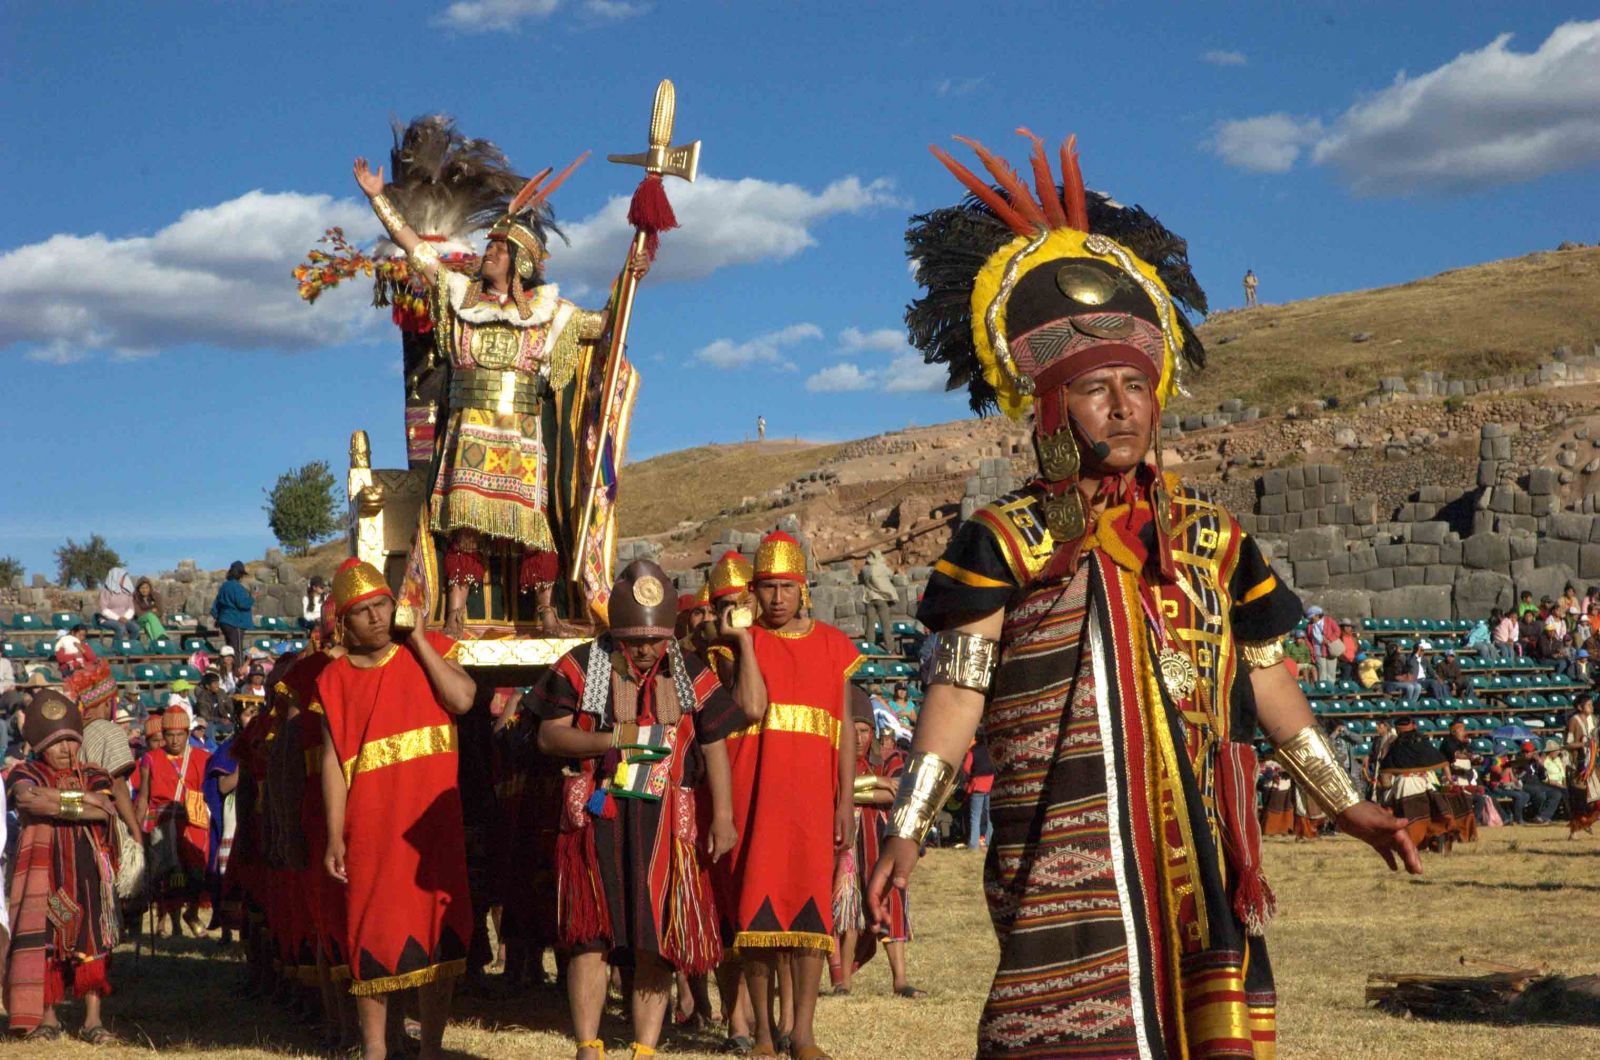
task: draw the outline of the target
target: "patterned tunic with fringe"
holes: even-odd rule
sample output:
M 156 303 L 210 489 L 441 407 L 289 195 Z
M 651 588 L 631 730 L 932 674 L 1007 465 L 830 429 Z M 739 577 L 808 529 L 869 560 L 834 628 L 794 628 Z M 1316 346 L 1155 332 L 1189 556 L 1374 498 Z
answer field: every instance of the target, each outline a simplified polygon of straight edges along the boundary
M 918 618 L 935 630 L 957 615 L 1004 610 L 1001 659 L 985 714 L 996 773 L 992 807 L 994 834 L 985 870 L 985 891 L 1002 953 L 979 1029 L 978 1055 L 986 1057 L 1269 1057 L 1275 1048 L 1272 984 L 1262 940 L 1244 929 L 1271 900 L 1259 875 L 1259 840 L 1254 813 L 1254 704 L 1236 661 L 1235 642 L 1266 641 L 1294 628 L 1299 602 L 1277 582 L 1260 552 L 1225 511 L 1186 489 L 1175 496 L 1170 547 L 1178 575 L 1170 582 L 1159 576 L 1154 522 L 1147 506 L 1110 510 L 1091 533 L 1075 563 L 1063 562 L 1031 491 L 1000 498 L 963 525 L 935 569 Z M 1187 655 L 1198 673 L 1194 691 L 1179 699 L 1161 683 L 1154 657 L 1175 650 Z

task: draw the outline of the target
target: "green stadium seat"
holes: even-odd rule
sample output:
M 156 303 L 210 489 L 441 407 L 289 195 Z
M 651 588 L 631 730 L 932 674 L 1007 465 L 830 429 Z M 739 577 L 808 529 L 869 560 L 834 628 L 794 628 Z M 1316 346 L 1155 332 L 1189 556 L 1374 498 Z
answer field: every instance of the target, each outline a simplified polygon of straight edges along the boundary
M 1330 696 L 1334 694 L 1336 690 L 1335 683 L 1328 681 L 1317 681 L 1314 687 L 1316 695 L 1324 697 Z
M 252 646 L 262 651 L 269 652 L 273 651 L 273 639 L 269 637 L 261 637 L 256 639 L 252 642 Z
M 57 630 L 67 630 L 80 623 L 85 621 L 83 617 L 73 612 L 59 611 L 52 613 L 50 620 L 51 627 Z
M 1487 738 L 1479 737 L 1471 740 L 1470 745 L 1471 750 L 1475 753 L 1482 754 L 1489 754 L 1493 752 L 1493 742 Z
M 141 683 L 152 683 L 164 680 L 165 676 L 162 671 L 152 664 L 142 663 L 129 668 L 132 680 Z
M 1539 693 L 1534 693 L 1527 698 L 1527 706 L 1534 708 L 1548 708 L 1549 704 L 1545 696 Z
M 1415 709 L 1419 711 L 1436 712 L 1442 709 L 1439 701 L 1431 697 L 1425 697 L 1418 700 L 1417 704 Z
M 192 653 L 199 650 L 208 650 L 209 646 L 207 641 L 204 638 L 192 635 L 189 635 L 182 638 L 182 650 L 186 653 Z
M 0 654 L 7 658 L 14 658 L 25 657 L 28 650 L 26 646 L 19 641 L 7 640 L 0 640 Z
M 184 663 L 177 663 L 170 668 L 169 673 L 172 680 L 186 680 L 197 683 L 201 676 L 198 670 Z
M 1356 682 L 1348 680 L 1342 680 L 1337 683 L 1337 691 L 1342 694 L 1351 695 L 1358 695 L 1360 691 L 1360 687 Z
M 47 628 L 45 624 L 37 614 L 20 612 L 13 616 L 10 627 L 15 630 L 26 631 L 35 631 Z
M 1521 710 L 1527 704 L 1526 697 L 1519 693 L 1515 693 L 1504 697 L 1504 705 L 1509 709 Z
M 38 640 L 33 647 L 33 657 L 43 659 L 51 659 L 55 658 L 54 644 L 51 640 Z
M 1395 629 L 1410 631 L 1417 629 L 1415 620 L 1410 618 L 1401 618 L 1396 621 Z
M 139 693 L 139 700 L 142 705 L 148 709 L 155 709 L 160 708 L 163 704 L 163 699 L 161 695 L 153 691 L 144 691 Z

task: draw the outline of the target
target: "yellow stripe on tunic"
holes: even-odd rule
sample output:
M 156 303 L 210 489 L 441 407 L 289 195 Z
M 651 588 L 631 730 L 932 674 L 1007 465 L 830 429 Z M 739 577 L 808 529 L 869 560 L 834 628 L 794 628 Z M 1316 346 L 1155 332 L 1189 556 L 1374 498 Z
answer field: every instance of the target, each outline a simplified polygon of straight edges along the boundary
M 457 733 L 453 723 L 447 723 L 414 729 L 364 743 L 357 755 L 343 762 L 343 770 L 347 784 L 351 783 L 355 775 L 435 754 L 452 753 L 457 750 Z
M 762 728 L 768 731 L 801 733 L 825 737 L 834 748 L 839 746 L 841 723 L 825 709 L 802 704 L 770 703 Z

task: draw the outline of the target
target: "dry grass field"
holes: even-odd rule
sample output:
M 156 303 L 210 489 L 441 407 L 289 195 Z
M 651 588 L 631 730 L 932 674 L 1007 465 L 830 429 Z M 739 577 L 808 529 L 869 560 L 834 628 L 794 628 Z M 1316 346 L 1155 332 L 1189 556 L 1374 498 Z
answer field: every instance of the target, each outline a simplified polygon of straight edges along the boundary
M 1356 842 L 1336 837 L 1311 844 L 1268 843 L 1267 862 L 1282 910 L 1270 933 L 1280 993 L 1280 1055 L 1286 1058 L 1489 1057 L 1600 1057 L 1600 1027 L 1440 1024 L 1398 1019 L 1367 1008 L 1363 1001 L 1364 979 L 1372 970 L 1452 973 L 1462 957 L 1550 967 L 1569 974 L 1600 972 L 1595 906 L 1600 890 L 1600 838 L 1567 839 L 1563 826 L 1489 829 L 1477 845 L 1428 859 L 1420 880 L 1390 874 Z M 981 897 L 979 856 L 961 851 L 933 851 L 915 880 L 913 898 L 918 938 L 911 948 L 912 979 L 931 994 L 920 1002 L 892 997 L 881 957 L 863 971 L 850 998 L 824 998 L 818 1015 L 822 1042 L 841 1060 L 885 1057 L 950 1058 L 971 1056 L 975 1026 L 996 956 Z M 128 1057 L 160 1053 L 218 1060 L 314 1055 L 312 1038 L 261 1002 L 236 1000 L 231 991 L 241 971 L 210 942 L 185 942 L 155 957 L 118 954 L 114 977 L 119 992 L 108 1006 L 114 1025 L 135 1046 L 101 1051 L 77 1043 L 0 1045 L 0 1054 L 33 1057 Z M 548 991 L 512 1002 L 463 1004 L 445 1042 L 458 1058 L 570 1057 L 562 998 Z M 673 1056 L 710 1057 L 716 1040 L 698 1035 L 670 1038 L 665 1045 Z M 604 1030 L 625 1058 L 627 1028 L 613 1005 Z
M 744 497 L 756 497 L 826 463 L 842 446 L 787 440 L 705 446 L 677 451 L 623 466 L 618 489 L 628 500 L 620 507 L 619 532 L 623 538 L 672 530 L 682 520 L 704 520 L 724 509 L 738 505 Z

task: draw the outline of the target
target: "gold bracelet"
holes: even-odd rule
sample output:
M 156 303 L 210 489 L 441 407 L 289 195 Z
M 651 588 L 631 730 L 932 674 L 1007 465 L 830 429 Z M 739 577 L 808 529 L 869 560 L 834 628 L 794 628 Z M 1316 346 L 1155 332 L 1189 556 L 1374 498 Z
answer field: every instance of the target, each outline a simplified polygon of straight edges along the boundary
M 957 768 L 930 752 L 920 752 L 913 756 L 900 780 L 897 795 L 892 807 L 886 836 L 910 839 L 920 846 L 954 787 L 957 775 Z
M 1251 643 L 1239 643 L 1239 649 L 1241 657 L 1248 668 L 1253 671 L 1267 668 L 1277 665 L 1283 661 L 1285 655 L 1282 637 L 1267 641 Z
M 1348 774 L 1339 766 L 1327 737 L 1318 725 L 1313 722 L 1275 749 L 1274 756 L 1299 787 L 1317 802 L 1330 817 L 1335 817 L 1362 800 Z
M 868 805 L 873 803 L 879 777 L 870 773 L 855 776 L 853 783 L 853 801 L 858 805 Z
M 396 235 L 405 229 L 408 223 L 382 191 L 370 199 L 372 207 L 379 219 L 391 235 Z
M 999 642 L 974 634 L 951 629 L 934 634 L 935 643 L 929 684 L 948 684 L 982 693 L 989 691 L 999 658 Z
M 81 818 L 83 811 L 83 793 L 79 791 L 72 791 L 64 790 L 59 793 L 60 805 L 60 815 L 65 818 L 72 819 Z

